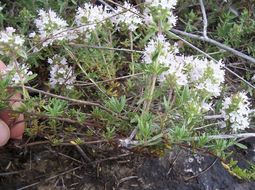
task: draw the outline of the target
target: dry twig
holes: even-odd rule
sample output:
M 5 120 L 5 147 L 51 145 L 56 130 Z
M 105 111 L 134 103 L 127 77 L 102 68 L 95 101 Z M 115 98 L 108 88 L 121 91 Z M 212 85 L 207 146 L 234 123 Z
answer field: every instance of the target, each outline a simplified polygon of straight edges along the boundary
M 206 12 L 203 0 L 199 0 L 200 2 L 201 9 L 203 17 L 203 25 L 204 23 L 203 31 L 203 35 L 205 38 L 209 38 L 207 36 L 207 28 L 208 24 Z
M 212 39 L 207 37 L 206 39 L 204 36 L 201 36 L 189 33 L 175 29 L 171 29 L 172 32 L 176 34 L 177 34 L 191 38 L 199 40 L 210 43 L 211 44 L 218 46 L 219 48 L 227 51 L 230 52 L 235 55 L 249 61 L 254 64 L 255 64 L 255 58 L 252 57 L 247 55 L 232 48 L 226 45 Z

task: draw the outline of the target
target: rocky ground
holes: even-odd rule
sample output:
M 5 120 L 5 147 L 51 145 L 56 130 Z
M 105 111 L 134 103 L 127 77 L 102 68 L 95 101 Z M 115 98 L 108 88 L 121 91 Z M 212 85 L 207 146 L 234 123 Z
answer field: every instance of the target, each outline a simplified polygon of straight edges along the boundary
M 102 152 L 95 153 L 95 148 L 100 148 L 99 145 L 83 145 L 78 147 L 67 145 L 53 147 L 45 141 L 39 141 L 25 146 L 16 145 L 12 143 L 0 150 L 0 189 L 37 189 L 41 190 L 46 189 L 65 189 L 90 190 L 117 189 L 138 190 L 142 189 L 153 190 L 231 190 L 253 190 L 255 186 L 255 182 L 242 181 L 231 175 L 222 165 L 219 159 L 207 154 L 195 152 L 185 149 L 175 149 L 167 153 L 162 157 L 152 157 L 144 154 L 140 154 L 126 150 L 112 149 L 106 152 L 103 150 L 108 144 L 102 145 Z M 245 151 L 238 150 L 234 156 L 239 160 L 240 167 L 247 167 L 247 160 L 255 164 L 255 150 L 254 152 L 255 139 L 249 138 L 245 142 L 249 149 Z

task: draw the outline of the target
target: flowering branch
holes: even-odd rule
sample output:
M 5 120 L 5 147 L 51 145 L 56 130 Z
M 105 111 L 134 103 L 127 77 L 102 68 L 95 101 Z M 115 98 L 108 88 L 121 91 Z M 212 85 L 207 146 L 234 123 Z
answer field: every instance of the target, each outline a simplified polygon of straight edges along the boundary
M 188 33 L 179 30 L 173 29 L 170 30 L 173 31 L 168 35 L 173 35 L 177 38 L 179 39 L 192 48 L 196 50 L 201 53 L 208 58 L 209 58 L 215 62 L 219 62 L 217 60 L 212 57 L 208 54 L 201 50 L 200 49 L 189 42 L 176 34 L 179 34 L 184 35 L 192 38 L 192 36 L 197 39 L 197 37 L 201 40 L 205 41 L 209 40 L 215 41 L 211 39 L 210 38 L 206 39 L 204 37 Z M 251 83 L 244 79 L 236 73 L 232 71 L 232 70 L 225 66 L 223 67 L 229 72 L 234 75 L 245 83 L 249 86 L 255 89 L 255 86 L 251 84 Z M 255 65 L 255 59 L 242 53 L 237 51 L 238 53 L 242 54 L 252 60 L 254 61 L 252 61 Z M 218 42 L 216 42 L 218 43 L 225 47 L 226 46 L 222 44 Z M 233 48 L 227 47 L 235 51 L 237 50 L 232 49 Z

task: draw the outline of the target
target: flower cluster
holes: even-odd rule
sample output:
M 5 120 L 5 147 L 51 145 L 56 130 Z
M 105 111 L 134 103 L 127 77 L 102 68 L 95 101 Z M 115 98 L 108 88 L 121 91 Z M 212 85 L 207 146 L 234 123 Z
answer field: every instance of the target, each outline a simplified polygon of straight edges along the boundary
M 167 78 L 171 78 L 171 81 L 175 81 L 179 85 L 185 85 L 189 84 L 190 86 L 195 88 L 202 92 L 207 96 L 219 96 L 221 91 L 221 86 L 224 81 L 225 72 L 223 68 L 223 64 L 220 60 L 217 64 L 213 61 L 210 61 L 206 59 L 201 59 L 195 58 L 191 56 L 182 56 L 176 55 L 178 52 L 178 48 L 174 45 L 170 45 L 170 44 L 163 35 L 159 35 L 154 38 L 150 40 L 145 48 L 143 58 L 143 62 L 147 64 L 152 64 L 155 62 L 160 65 L 168 69 L 159 76 L 159 80 L 162 82 Z
M 166 65 L 168 68 L 168 70 L 163 72 L 160 76 L 161 81 L 163 81 L 167 78 L 165 77 L 171 78 L 171 81 L 176 81 L 177 84 L 181 86 L 188 84 L 187 76 L 185 73 L 185 57 L 183 56 L 177 56 L 174 54 L 170 53 L 168 56 L 168 61 Z
M 189 80 L 191 84 L 193 84 L 195 88 L 205 93 L 209 96 L 214 96 L 216 97 L 220 95 L 221 90 L 221 86 L 224 81 L 224 78 L 225 72 L 223 68 L 224 66 L 222 62 L 220 60 L 217 64 L 213 61 L 209 61 L 208 59 L 200 59 L 189 56 L 191 57 L 186 57 L 185 61 L 187 65 L 187 68 L 189 68 L 188 75 Z
M 70 65 L 69 67 L 66 58 L 62 57 L 58 56 L 60 55 L 56 55 L 51 59 L 52 58 L 48 58 L 48 62 L 51 66 L 50 75 L 50 84 L 53 89 L 56 85 L 65 85 L 67 89 L 72 89 L 73 87 L 74 81 L 75 83 L 76 78 L 74 74 L 73 69 Z
M 101 5 L 99 6 L 93 5 L 90 3 L 85 3 L 83 7 L 79 7 L 75 17 L 75 22 L 78 27 L 78 31 L 82 32 L 86 32 L 95 30 L 98 27 L 103 25 L 111 15 L 112 14 Z
M 230 125 L 230 127 L 234 130 L 232 131 L 244 130 L 244 129 L 249 127 L 249 119 L 250 107 L 249 109 L 250 103 L 247 96 L 242 92 L 240 92 L 236 94 L 229 97 L 226 97 L 223 103 L 223 106 L 221 112 L 225 122 Z
M 145 0 L 145 1 L 150 7 L 154 7 L 164 9 L 170 10 L 174 9 L 177 3 L 177 0 Z
M 10 62 L 12 63 L 8 64 L 5 70 L 0 72 L 4 75 L 10 75 L 12 76 L 11 81 L 11 85 L 14 85 L 23 84 L 27 82 L 30 75 L 31 76 L 33 74 L 32 71 L 30 71 L 28 66 L 26 64 L 22 64 L 15 61 L 16 62 Z
M 187 83 L 187 78 L 183 71 L 184 67 L 184 64 L 183 57 L 175 55 L 178 53 L 178 49 L 175 44 L 173 47 L 166 39 L 163 35 L 159 35 L 154 38 L 150 40 L 145 48 L 144 54 L 143 57 L 143 62 L 147 64 L 153 64 L 153 62 L 155 62 L 160 65 L 164 67 L 168 68 L 166 72 L 165 70 L 159 77 L 159 81 L 163 82 L 166 78 L 166 77 L 170 76 L 173 80 L 176 80 L 177 85 L 186 85 Z
M 1 31 L 0 34 L 0 54 L 9 56 L 13 56 L 13 55 L 22 51 L 23 49 L 23 45 L 25 41 L 20 35 L 15 34 L 15 30 L 16 31 L 13 27 L 7 27 L 5 31 Z
M 169 42 L 166 39 L 164 35 L 159 34 L 150 40 L 145 48 L 144 54 L 143 55 L 143 59 L 144 63 L 148 64 L 152 64 L 155 58 L 155 55 L 158 55 L 156 61 L 160 64 L 165 65 L 168 61 L 168 54 L 171 53 L 178 53 L 178 49 L 174 46 L 171 46 Z
M 130 3 L 126 2 L 125 1 L 122 7 L 118 6 L 117 10 L 115 12 L 116 16 L 112 18 L 112 22 L 116 24 L 117 26 L 119 25 L 123 25 L 123 26 L 128 28 L 128 30 L 132 31 L 132 32 L 136 30 L 141 23 L 142 25 L 142 20 L 139 15 L 139 11 L 133 7 Z
M 54 41 L 61 40 L 69 36 L 67 30 L 68 25 L 66 21 L 61 18 L 52 10 L 45 11 L 41 9 L 38 13 L 39 16 L 36 20 L 35 18 L 35 24 L 37 28 L 42 42 L 43 42 L 43 46 L 48 46 L 49 44 L 51 45 Z
M 145 14 L 145 22 L 148 24 L 150 24 L 154 22 L 153 18 L 159 17 L 157 16 L 160 15 L 168 24 L 170 28 L 176 25 L 177 19 L 174 15 L 172 11 L 175 7 L 177 3 L 177 0 L 145 0 L 145 2 L 148 7 L 148 9 L 145 9 L 144 16 Z

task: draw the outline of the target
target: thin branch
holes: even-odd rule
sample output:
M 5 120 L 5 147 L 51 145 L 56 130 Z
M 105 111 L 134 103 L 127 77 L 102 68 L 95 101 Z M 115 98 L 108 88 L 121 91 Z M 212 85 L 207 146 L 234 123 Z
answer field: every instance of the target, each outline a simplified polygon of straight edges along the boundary
M 125 177 L 119 180 L 121 181 L 118 181 L 117 186 L 117 188 L 123 183 L 133 179 L 139 179 L 139 177 L 137 176 L 127 176 L 129 177 Z
M 254 64 L 255 64 L 255 58 L 252 57 L 247 55 L 232 48 L 226 45 L 214 40 L 210 38 L 206 38 L 202 36 L 197 35 L 189 33 L 175 29 L 171 29 L 172 32 L 176 34 L 179 34 L 183 36 L 187 36 L 187 37 L 200 40 L 206 42 L 210 43 L 217 46 L 222 49 L 232 53 L 233 54 L 242 58 L 249 61 Z
M 204 116 L 204 119 L 207 120 L 220 119 L 224 119 L 223 115 L 219 114 L 220 115 L 208 115 Z M 255 112 L 255 109 L 251 109 L 249 112 L 249 114 L 251 114 Z
M 146 145 L 144 142 L 134 141 L 136 140 L 131 140 L 128 138 L 123 140 L 119 140 L 120 144 L 120 146 L 128 148 L 131 148 L 139 146 L 145 146 L 149 144 L 149 142 L 151 142 L 163 137 L 163 133 L 162 133 L 158 135 L 157 135 L 151 139 L 146 142 Z M 227 139 L 235 139 L 244 138 L 246 139 L 251 137 L 255 137 L 255 133 L 241 133 L 239 134 L 235 134 L 213 135 L 207 136 L 208 140 L 212 140 Z M 192 137 L 188 139 L 186 139 L 187 142 L 192 141 L 197 141 L 201 138 L 199 136 L 197 137 Z
M 178 159 L 181 152 L 182 152 L 182 148 L 181 150 L 179 150 L 172 163 L 170 163 L 170 167 L 166 175 L 166 176 L 170 176 L 169 175 L 174 167 Z
M 142 53 L 140 54 L 144 53 L 144 51 L 136 50 L 121 48 L 103 47 L 105 46 L 88 45 L 82 44 L 69 43 L 69 45 L 75 47 L 80 48 L 84 48 L 84 47 L 88 48 L 101 49 L 109 50 L 120 51 L 130 52 L 133 53 L 131 52 L 136 53 Z
M 22 148 L 34 146 L 45 144 L 52 144 L 52 142 L 48 140 L 44 140 L 46 141 L 39 141 L 28 143 L 23 144 L 21 145 L 17 145 L 18 148 Z M 85 140 L 80 144 L 85 145 L 94 144 L 105 143 L 109 141 L 104 140 L 87 141 L 85 141 Z M 71 141 L 69 141 L 68 140 L 64 142 L 59 144 L 59 146 L 75 146 L 69 142 Z
M 203 119 L 208 120 L 219 119 L 223 119 L 224 118 L 223 115 L 208 115 L 203 117 L 205 118 Z
M 203 0 L 199 0 L 200 2 L 201 9 L 203 17 L 203 26 L 204 24 L 203 29 L 203 35 L 205 38 L 209 38 L 207 36 L 207 28 L 208 24 L 206 12 Z
M 145 74 L 143 73 L 135 73 L 137 74 L 133 74 L 124 76 L 111 79 L 100 81 L 94 82 L 98 84 L 100 83 L 104 83 L 114 81 L 121 80 L 133 77 L 135 77 Z M 91 82 L 92 83 L 85 83 L 77 81 L 78 84 L 75 84 L 75 86 L 90 86 L 95 84 Z
M 108 7 L 111 11 L 116 12 L 116 9 L 115 9 L 106 2 L 103 0 L 97 0 L 105 6 Z
M 44 181 L 47 182 L 60 176 L 73 172 L 76 170 L 81 169 L 83 167 L 84 167 L 85 164 L 83 164 L 79 166 L 71 169 L 67 170 L 55 175 L 45 179 Z M 42 183 L 42 181 L 38 181 L 38 182 L 33 183 L 29 185 L 25 186 L 22 187 L 17 189 L 18 190 L 31 189 L 31 187 L 38 185 L 41 183 Z
M 211 164 L 205 169 L 199 173 L 190 177 L 186 178 L 185 177 L 185 181 L 189 181 L 190 180 L 198 177 L 206 172 L 212 168 L 219 159 L 217 156 L 212 163 L 213 164 Z
M 70 141 L 71 144 L 75 146 L 78 151 L 82 156 L 85 160 L 85 161 L 90 162 L 91 162 L 91 160 L 86 154 L 83 150 L 79 145 L 80 144 L 78 144 L 74 141 Z
M 104 110 L 108 112 L 112 113 L 112 111 L 102 106 L 101 104 L 93 102 L 81 100 L 74 99 L 59 95 L 54 94 L 52 93 L 46 92 L 42 90 L 36 89 L 32 87 L 26 86 L 23 87 L 29 91 L 35 92 L 46 95 L 52 97 L 64 100 L 71 102 L 77 103 L 82 105 L 93 106 L 99 107 Z
M 26 170 L 21 170 L 17 171 L 6 172 L 2 172 L 0 173 L 0 177 L 5 176 L 13 175 L 18 174 L 25 171 Z
M 231 139 L 246 138 L 255 137 L 255 133 L 241 133 L 239 134 L 231 134 L 227 135 L 229 134 L 219 135 L 213 135 L 206 137 L 210 140 L 223 139 Z M 191 139 L 196 141 L 199 140 L 199 137 L 193 137 L 195 138 L 191 138 Z
M 199 130 L 204 129 L 208 127 L 217 126 L 218 124 L 218 126 L 222 124 L 222 122 L 218 122 L 216 123 L 212 123 L 199 127 L 193 128 L 193 130 Z
M 122 5 L 111 0 L 105 0 L 117 6 L 122 8 L 123 9 L 132 13 L 142 18 L 145 18 L 145 16 L 139 13 L 137 13 L 134 11 L 130 9 L 128 9 Z M 138 4 L 132 7 L 135 8 L 141 5 L 142 4 L 144 3 L 139 3 L 141 4 Z

